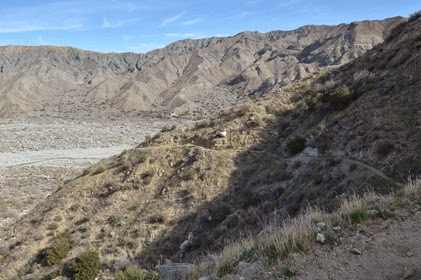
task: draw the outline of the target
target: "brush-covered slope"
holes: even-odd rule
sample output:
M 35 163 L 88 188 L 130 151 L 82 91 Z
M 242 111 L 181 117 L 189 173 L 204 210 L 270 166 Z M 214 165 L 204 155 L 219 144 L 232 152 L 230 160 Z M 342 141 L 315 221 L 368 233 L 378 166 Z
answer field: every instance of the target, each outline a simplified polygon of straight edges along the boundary
M 146 268 L 165 261 L 192 261 L 201 253 L 220 249 L 229 241 L 246 233 L 252 236 L 258 234 L 265 222 L 282 220 L 298 214 L 309 205 L 316 205 L 329 211 L 337 207 L 343 197 L 371 189 L 384 194 L 391 191 L 410 174 L 414 176 L 421 174 L 420 141 L 420 48 L 421 21 L 413 19 L 396 27 L 386 41 L 350 64 L 320 77 L 315 76 L 293 84 L 263 98 L 222 113 L 218 117 L 186 126 L 169 128 L 133 149 L 94 165 L 81 176 L 62 186 L 42 203 L 1 235 L 0 255 L 2 260 L 0 278 L 8 279 L 15 275 L 37 279 L 53 273 L 71 274 L 70 261 L 89 249 L 98 251 L 101 263 L 100 270 L 101 279 L 111 277 L 130 264 Z
M 103 54 L 71 48 L 53 47 L 27 47 L 9 46 L 0 48 L 0 117 L 33 116 L 45 115 L 66 117 L 91 118 L 117 116 L 122 113 L 135 115 L 140 114 L 159 114 L 163 116 L 175 115 L 196 118 L 213 113 L 254 96 L 263 94 L 274 88 L 305 77 L 324 66 L 344 64 L 354 59 L 381 42 L 394 26 L 403 21 L 401 17 L 377 21 L 365 21 L 335 26 L 306 26 L 290 31 L 275 31 L 263 34 L 256 32 L 244 32 L 232 37 L 178 41 L 163 48 L 144 54 L 125 53 L 121 54 Z

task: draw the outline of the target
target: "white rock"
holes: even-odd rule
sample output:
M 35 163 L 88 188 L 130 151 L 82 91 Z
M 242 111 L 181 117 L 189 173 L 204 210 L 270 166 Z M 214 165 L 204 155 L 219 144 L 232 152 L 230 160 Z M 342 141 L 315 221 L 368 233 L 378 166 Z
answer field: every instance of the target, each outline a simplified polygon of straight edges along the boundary
M 318 227 L 322 229 L 326 227 L 326 224 L 323 222 L 319 222 L 315 225 Z
M 352 248 L 350 251 L 351 253 L 356 255 L 360 255 L 363 253 L 361 251 L 355 248 Z
M 338 232 L 342 230 L 343 229 L 339 226 L 335 226 L 337 227 L 333 227 L 333 231 L 336 232 Z
M 325 239 L 326 239 L 324 234 L 320 233 L 317 233 L 316 237 L 316 241 L 323 244 L 325 243 Z

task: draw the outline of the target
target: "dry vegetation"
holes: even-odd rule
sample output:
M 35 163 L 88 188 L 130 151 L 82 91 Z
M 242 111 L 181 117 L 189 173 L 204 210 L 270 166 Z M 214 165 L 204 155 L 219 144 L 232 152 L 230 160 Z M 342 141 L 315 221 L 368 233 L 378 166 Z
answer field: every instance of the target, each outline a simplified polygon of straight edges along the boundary
M 221 276 L 236 272 L 241 261 L 256 262 L 273 267 L 291 254 L 311 251 L 315 244 L 315 222 L 325 222 L 326 244 L 333 246 L 337 243 L 334 227 L 340 226 L 346 228 L 371 219 L 389 219 L 396 209 L 417 203 L 420 195 L 418 180 L 403 186 L 410 171 L 413 178 L 420 175 L 419 119 L 417 115 L 420 106 L 419 91 L 421 86 L 419 78 L 402 82 L 402 75 L 418 75 L 420 58 L 414 51 L 414 34 L 419 34 L 420 24 L 412 20 L 385 46 L 380 46 L 350 65 L 302 80 L 255 101 L 223 112 L 216 118 L 185 126 L 169 127 L 132 149 L 98 163 L 85 171 L 83 175 L 67 183 L 1 236 L 0 255 L 4 257 L 0 277 L 24 277 L 41 278 L 51 274 L 65 273 L 68 266 L 72 275 L 85 275 L 84 259 L 93 266 L 86 279 L 98 277 L 139 277 L 139 271 L 127 268 L 137 265 L 146 270 L 144 275 L 155 275 L 149 270 L 156 265 L 171 262 L 193 262 L 208 252 L 223 251 L 209 271 Z M 387 72 L 377 64 L 388 56 L 394 67 Z M 51 266 L 43 266 L 42 252 L 52 252 Z M 65 250 L 55 250 L 57 244 L 64 244 Z M 294 271 L 284 268 L 285 275 L 293 275 Z M 310 107 L 308 100 L 317 97 Z M 69 245 L 62 236 L 68 237 Z M 241 240 L 229 246 L 234 240 Z
M 327 225 L 323 230 L 327 237 L 326 244 L 334 246 L 339 242 L 339 233 L 333 229 L 339 227 L 343 230 L 374 219 L 389 219 L 394 217 L 395 211 L 402 209 L 412 210 L 421 200 L 421 180 L 409 182 L 394 193 L 386 196 L 373 193 L 368 193 L 360 197 L 354 196 L 343 201 L 337 211 L 329 213 L 317 209 L 311 208 L 302 214 L 293 219 L 284 221 L 281 225 L 271 224 L 265 227 L 257 237 L 245 238 L 232 244 L 225 246 L 221 253 L 217 256 L 214 266 L 208 271 L 196 273 L 206 275 L 215 274 L 220 277 L 229 274 L 236 274 L 239 262 L 253 262 L 258 261 L 262 271 L 271 269 L 287 258 L 292 253 L 308 253 L 317 245 L 316 236 L 319 231 L 316 223 L 323 222 Z

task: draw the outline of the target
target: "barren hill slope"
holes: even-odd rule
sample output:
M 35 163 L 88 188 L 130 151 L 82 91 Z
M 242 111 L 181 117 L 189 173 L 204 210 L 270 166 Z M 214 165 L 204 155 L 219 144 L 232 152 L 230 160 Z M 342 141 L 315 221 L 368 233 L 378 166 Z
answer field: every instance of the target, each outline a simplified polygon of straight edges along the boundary
M 255 96 L 259 96 L 275 88 L 303 78 L 325 66 L 332 65 L 340 65 L 354 59 L 381 42 L 393 27 L 405 19 L 399 17 L 378 21 L 365 21 L 335 26 L 306 26 L 290 31 L 275 31 L 263 34 L 256 32 L 244 32 L 231 37 L 178 41 L 163 48 L 143 54 L 126 53 L 118 54 L 105 54 L 64 47 L 22 47 L 14 46 L 0 47 L 0 117 L 49 115 L 49 116 L 94 118 L 119 115 L 123 112 L 134 115 L 147 113 L 167 116 L 171 114 L 188 117 L 197 118 L 211 114 Z
M 86 251 L 94 249 L 99 253 L 101 261 L 100 278 L 112 277 L 129 264 L 148 268 L 166 261 L 191 261 L 204 252 L 220 249 L 233 238 L 241 237 L 245 233 L 256 237 L 266 222 L 278 223 L 290 216 L 296 216 L 310 205 L 317 206 L 329 211 L 338 207 L 341 199 L 370 190 L 386 194 L 398 188 L 408 175 L 419 176 L 421 172 L 420 151 L 421 147 L 420 114 L 420 45 L 421 21 L 417 19 L 401 24 L 394 29 L 386 41 L 348 65 L 319 77 L 315 76 L 295 83 L 261 99 L 224 112 L 216 118 L 186 126 L 168 128 L 135 148 L 101 162 L 84 171 L 84 175 L 65 184 L 1 236 L 0 254 L 2 258 L 0 277 L 8 279 L 13 276 L 37 279 L 47 275 L 68 274 L 70 261 Z

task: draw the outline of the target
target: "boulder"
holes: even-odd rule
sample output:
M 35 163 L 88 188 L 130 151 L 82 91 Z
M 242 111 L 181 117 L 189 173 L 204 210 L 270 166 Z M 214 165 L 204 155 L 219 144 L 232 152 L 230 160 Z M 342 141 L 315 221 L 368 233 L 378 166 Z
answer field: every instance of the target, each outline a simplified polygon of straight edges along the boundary
M 197 270 L 197 266 L 192 264 L 186 263 L 174 263 L 170 264 L 160 265 L 159 270 L 160 279 L 163 280 L 186 280 L 191 278 L 190 276 Z

